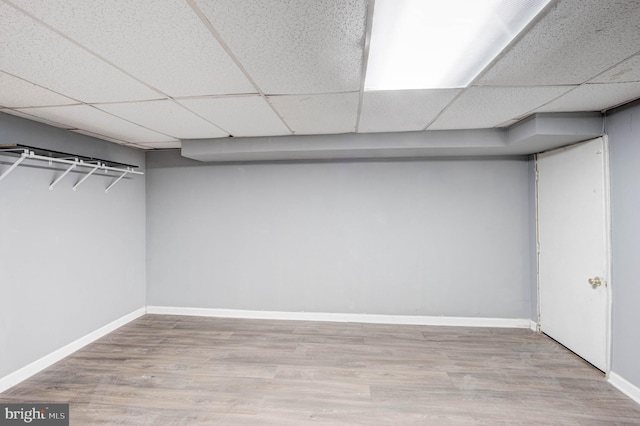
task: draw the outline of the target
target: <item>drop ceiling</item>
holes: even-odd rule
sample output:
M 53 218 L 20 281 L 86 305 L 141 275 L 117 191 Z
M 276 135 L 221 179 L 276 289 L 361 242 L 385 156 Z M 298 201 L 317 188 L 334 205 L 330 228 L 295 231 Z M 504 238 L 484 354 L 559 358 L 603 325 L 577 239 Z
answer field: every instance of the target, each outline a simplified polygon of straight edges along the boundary
M 246 138 L 353 133 L 419 132 L 451 130 L 502 129 L 540 113 L 601 112 L 640 98 L 640 5 L 639 1 L 555 0 L 466 88 L 387 91 L 363 91 L 374 1 L 362 0 L 135 0 L 0 0 L 0 111 L 139 149 L 180 148 L 186 140 Z

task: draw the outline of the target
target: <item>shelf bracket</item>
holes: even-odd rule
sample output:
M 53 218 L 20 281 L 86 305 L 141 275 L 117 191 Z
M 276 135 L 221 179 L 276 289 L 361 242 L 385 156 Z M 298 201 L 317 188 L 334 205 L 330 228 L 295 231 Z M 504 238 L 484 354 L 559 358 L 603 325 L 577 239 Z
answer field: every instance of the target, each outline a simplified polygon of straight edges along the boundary
M 29 153 L 25 150 L 17 160 L 4 172 L 0 175 L 0 181 L 1 181 L 6 177 L 16 168 L 28 157 Z
M 50 184 L 49 189 L 49 190 L 53 190 L 56 184 L 59 182 L 69 173 L 76 167 L 77 163 L 78 162 L 74 162 L 74 163 L 70 165 L 68 169 L 58 177 L 55 181 Z
M 95 172 L 101 167 L 100 163 L 99 163 L 90 171 L 79 181 L 72 187 L 73 191 L 76 191 L 79 186 Z
M 107 192 L 122 179 L 129 175 L 144 175 L 143 171 L 135 170 L 138 166 L 131 165 L 89 157 L 75 155 L 41 148 L 37 148 L 18 144 L 6 144 L 0 143 L 0 156 L 8 154 L 13 156 L 20 155 L 5 171 L 0 174 L 0 181 L 6 177 L 22 163 L 27 159 L 32 160 L 44 161 L 48 162 L 49 168 L 54 168 L 54 164 L 66 164 L 66 169 L 55 167 L 56 173 L 62 172 L 49 186 L 50 191 L 73 170 L 86 169 L 81 171 L 82 177 L 72 186 L 75 192 L 88 178 L 94 174 L 103 174 L 108 177 L 113 177 L 110 172 L 115 172 L 115 180 L 104 190 Z
M 126 170 L 105 189 L 105 193 L 106 193 L 122 179 L 132 170 L 128 169 Z

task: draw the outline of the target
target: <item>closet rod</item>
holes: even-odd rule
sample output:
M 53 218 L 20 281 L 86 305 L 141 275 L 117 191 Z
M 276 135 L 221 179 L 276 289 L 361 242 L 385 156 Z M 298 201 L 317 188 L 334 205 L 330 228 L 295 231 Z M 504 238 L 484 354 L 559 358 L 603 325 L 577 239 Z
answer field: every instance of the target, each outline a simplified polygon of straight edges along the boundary
M 78 159 L 70 160 L 60 158 L 43 156 L 35 154 L 31 151 L 28 151 L 28 158 L 33 159 L 45 161 L 62 163 L 71 165 L 72 164 L 83 167 L 92 168 L 98 165 L 101 170 L 105 170 L 119 172 L 126 172 L 132 174 L 142 175 L 145 173 L 138 171 L 134 170 L 130 167 L 124 168 L 119 168 L 115 167 L 107 166 L 99 162 L 95 163 L 91 162 L 86 162 Z
M 128 174 L 140 175 L 144 175 L 143 172 L 134 170 L 135 166 L 123 165 L 127 167 L 119 167 L 107 166 L 104 160 L 78 157 L 71 155 L 65 158 L 46 156 L 40 155 L 24 146 L 14 146 L 13 149 L 0 149 L 0 155 L 4 152 L 12 152 L 17 153 L 16 151 L 22 150 L 19 158 L 5 171 L 0 176 L 0 182 L 6 177 L 23 162 L 27 159 L 46 161 L 50 163 L 56 163 L 65 164 L 69 166 L 55 181 L 50 184 L 49 189 L 53 190 L 58 183 L 74 169 L 79 167 L 83 167 L 91 169 L 82 179 L 73 186 L 74 191 L 90 176 L 99 170 L 107 172 L 110 171 L 121 173 L 104 191 L 107 192 L 122 179 Z M 56 151 L 47 151 L 53 153 Z

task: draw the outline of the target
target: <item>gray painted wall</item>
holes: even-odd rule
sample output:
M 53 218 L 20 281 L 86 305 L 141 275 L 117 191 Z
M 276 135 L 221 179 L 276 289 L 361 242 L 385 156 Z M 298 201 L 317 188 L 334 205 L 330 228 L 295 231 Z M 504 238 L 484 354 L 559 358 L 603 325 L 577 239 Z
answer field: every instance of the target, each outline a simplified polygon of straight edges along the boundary
M 529 234 L 530 250 L 529 254 L 530 276 L 530 319 L 538 324 L 538 293 L 537 270 L 537 216 L 536 177 L 536 165 L 534 156 L 530 156 L 528 164 L 528 183 L 529 205 Z
M 607 117 L 606 126 L 610 144 L 612 221 L 612 287 L 613 297 L 612 340 L 612 370 L 640 388 L 640 334 L 637 329 L 640 322 L 640 179 L 640 103 L 636 104 L 614 112 Z
M 92 176 L 74 193 L 71 188 L 81 175 L 75 174 L 66 177 L 52 192 L 47 187 L 60 172 L 38 168 L 20 166 L 0 184 L 0 378 L 145 305 L 145 177 L 123 180 L 106 195 L 103 190 L 113 178 Z M 0 144 L 19 143 L 144 166 L 145 153 L 0 113 Z M 0 173 L 16 158 L 0 156 Z
M 266 310 L 536 318 L 532 163 L 522 159 L 507 159 L 228 165 L 209 165 L 184 159 L 172 151 L 148 153 L 147 193 L 147 277 L 145 281 L 145 177 L 122 181 L 109 195 L 102 192 L 110 178 L 93 177 L 75 193 L 69 189 L 80 175 L 69 176 L 52 192 L 47 187 L 58 171 L 21 166 L 0 185 L 0 378 L 144 305 L 146 280 L 149 305 Z M 640 104 L 618 110 L 606 118 L 611 150 L 613 273 L 613 371 L 640 387 L 640 343 L 636 327 L 640 320 L 637 302 L 640 298 L 640 243 L 638 223 L 640 203 Z M 144 167 L 144 153 L 0 113 L 0 143 L 22 143 L 140 165 Z M 0 156 L 0 173 L 11 159 Z
M 147 155 L 147 268 L 149 305 L 279 311 L 529 318 L 530 314 L 530 209 L 528 159 L 470 159 L 412 161 L 254 164 L 248 165 L 209 165 L 181 158 L 177 152 L 152 152 Z

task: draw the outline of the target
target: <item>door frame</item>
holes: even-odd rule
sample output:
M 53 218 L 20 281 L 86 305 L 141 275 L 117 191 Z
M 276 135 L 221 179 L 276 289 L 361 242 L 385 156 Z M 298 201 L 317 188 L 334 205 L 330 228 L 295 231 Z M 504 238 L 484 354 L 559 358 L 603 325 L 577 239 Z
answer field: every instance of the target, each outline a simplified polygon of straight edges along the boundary
M 611 369 L 612 327 L 612 272 L 611 233 L 610 165 L 608 136 L 604 134 L 603 135 L 580 143 L 587 142 L 596 139 L 601 138 L 603 143 L 604 202 L 605 232 L 605 271 L 606 275 L 605 280 L 606 298 L 606 323 L 605 327 L 606 335 L 606 364 L 604 372 L 608 379 Z M 537 296 L 537 320 L 536 331 L 539 333 L 543 332 L 540 325 L 541 318 L 540 299 L 540 242 L 539 209 L 539 187 L 538 156 L 543 153 L 558 150 L 563 150 L 578 144 L 573 144 L 563 147 L 553 149 L 534 154 L 535 184 L 535 192 L 536 248 L 536 274 Z

